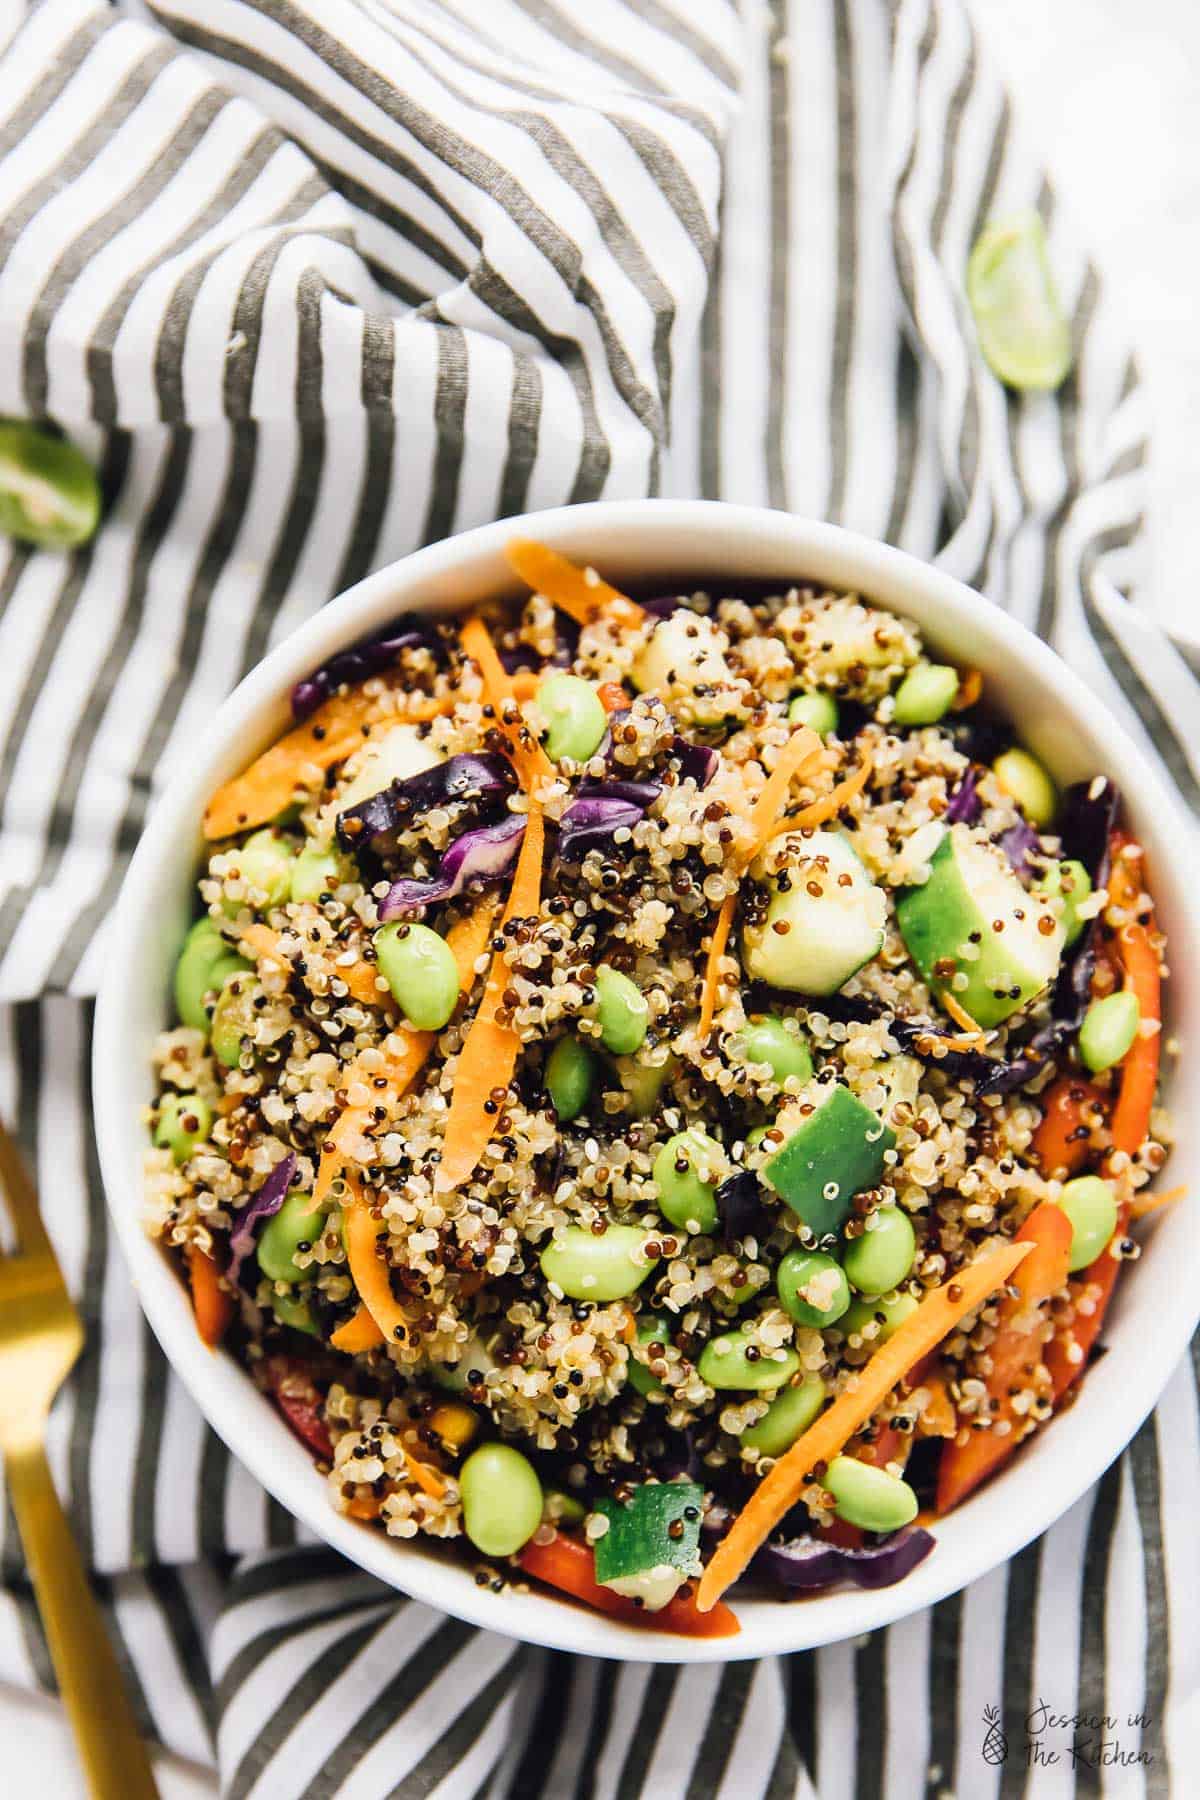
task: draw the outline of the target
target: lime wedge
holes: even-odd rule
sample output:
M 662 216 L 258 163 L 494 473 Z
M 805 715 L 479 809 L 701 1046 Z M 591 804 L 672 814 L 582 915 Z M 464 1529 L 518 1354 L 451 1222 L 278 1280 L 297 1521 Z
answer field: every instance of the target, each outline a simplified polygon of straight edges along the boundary
M 990 367 L 1005 384 L 1017 390 L 1053 390 L 1062 383 L 1072 364 L 1070 328 L 1055 290 L 1043 221 L 1035 211 L 990 223 L 976 242 L 968 262 L 966 288 L 983 353 Z

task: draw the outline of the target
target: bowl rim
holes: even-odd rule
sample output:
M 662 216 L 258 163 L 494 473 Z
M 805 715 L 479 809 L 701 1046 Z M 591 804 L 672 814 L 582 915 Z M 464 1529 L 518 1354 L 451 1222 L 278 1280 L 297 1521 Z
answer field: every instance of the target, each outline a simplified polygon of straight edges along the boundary
M 136 848 L 109 925 L 93 1037 L 94 1122 L 104 1188 L 115 1230 L 145 1313 L 168 1359 L 213 1429 L 267 1490 L 318 1537 L 388 1585 L 466 1621 L 534 1644 L 624 1660 L 719 1662 L 814 1647 L 880 1628 L 950 1595 L 1009 1559 L 1078 1501 L 1126 1446 L 1159 1397 L 1195 1329 L 1200 1297 L 1200 1252 L 1166 1219 L 1179 1276 L 1155 1311 L 1153 1341 L 1123 1355 L 1123 1364 L 1137 1355 L 1140 1385 L 1132 1400 L 1097 1364 L 1075 1405 L 1028 1445 L 1020 1460 L 935 1529 L 950 1538 L 902 1583 L 873 1593 L 849 1590 L 799 1602 L 750 1600 L 739 1607 L 743 1632 L 732 1639 L 694 1640 L 622 1624 L 539 1592 L 494 1594 L 475 1585 L 470 1570 L 335 1514 L 311 1461 L 230 1355 L 208 1351 L 180 1321 L 191 1316 L 181 1283 L 161 1249 L 144 1233 L 134 1154 L 145 1144 L 144 1128 L 126 1103 L 131 1086 L 149 1097 L 148 1070 L 133 1071 L 127 1013 L 146 934 L 150 893 L 166 846 L 186 828 L 196 837 L 215 762 L 246 732 L 262 739 L 265 709 L 282 724 L 289 685 L 326 657 L 406 606 L 404 589 L 451 593 L 456 571 L 499 560 L 510 536 L 533 536 L 604 564 L 606 539 L 618 560 L 621 540 L 679 539 L 705 545 L 704 564 L 716 569 L 722 545 L 740 562 L 785 563 L 800 581 L 821 561 L 853 565 L 854 579 L 837 578 L 885 608 L 903 612 L 897 593 L 946 621 L 945 638 L 972 636 L 1004 654 L 1066 708 L 1066 737 L 1103 738 L 1106 772 L 1118 765 L 1130 810 L 1162 846 L 1198 836 L 1190 815 L 1139 746 L 1078 675 L 1026 627 L 949 574 L 901 550 L 833 525 L 763 508 L 715 501 L 637 500 L 588 503 L 489 523 L 423 548 L 367 576 L 290 632 L 248 673 L 174 764 Z M 1173 948 L 1200 962 L 1200 896 L 1172 875 Z M 1104 1415 L 1106 1428 L 1090 1437 L 1080 1427 L 1080 1413 Z M 993 1528 L 957 1529 L 966 1514 Z M 495 594 L 520 586 L 512 578 L 489 585 Z

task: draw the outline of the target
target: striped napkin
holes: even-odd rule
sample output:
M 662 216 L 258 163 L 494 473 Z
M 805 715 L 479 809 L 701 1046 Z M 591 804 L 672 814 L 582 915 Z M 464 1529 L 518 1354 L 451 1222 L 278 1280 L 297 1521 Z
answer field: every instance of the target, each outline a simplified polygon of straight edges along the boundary
M 1136 606 L 1145 447 L 1144 395 L 1099 274 L 1074 243 L 954 0 L 355 0 L 46 0 L 18 13 L 0 50 L 0 412 L 52 415 L 101 463 L 109 506 L 91 551 L 69 558 L 4 547 L 0 573 L 0 1097 L 35 1160 L 48 1223 L 87 1318 L 90 1348 L 53 1419 L 54 1470 L 109 1611 L 148 1732 L 216 1768 L 227 1796 L 781 1796 L 855 1800 L 1097 1793 L 1132 1798 L 1192 1789 L 1200 1664 L 1196 1374 L 1183 1368 L 1124 1458 L 1041 1542 L 964 1593 L 885 1632 L 790 1659 L 689 1669 L 576 1661 L 465 1627 L 376 1584 L 298 1534 L 204 1425 L 150 1339 L 108 1235 L 88 1122 L 88 1005 L 121 872 L 151 796 L 231 686 L 273 640 L 371 567 L 495 514 L 594 497 L 702 493 L 836 519 L 941 562 L 1051 639 L 1196 801 L 1194 676 Z M 1006 395 L 976 354 L 960 285 L 968 248 L 987 217 L 1033 204 L 1044 214 L 1077 348 L 1076 372 L 1057 396 Z M 0 1519 L 0 1679 L 48 1688 L 52 1676 L 10 1516 Z

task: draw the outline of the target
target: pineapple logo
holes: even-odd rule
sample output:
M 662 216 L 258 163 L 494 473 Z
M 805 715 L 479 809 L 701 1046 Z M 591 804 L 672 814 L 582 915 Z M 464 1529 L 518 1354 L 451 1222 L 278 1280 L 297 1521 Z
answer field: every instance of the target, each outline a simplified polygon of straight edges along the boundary
M 987 1729 L 983 1742 L 981 1754 L 985 1763 L 994 1767 L 1002 1765 L 1006 1762 L 1009 1751 L 1007 1737 L 1001 1725 L 999 1708 L 994 1705 L 989 1705 L 984 1708 L 983 1716 Z

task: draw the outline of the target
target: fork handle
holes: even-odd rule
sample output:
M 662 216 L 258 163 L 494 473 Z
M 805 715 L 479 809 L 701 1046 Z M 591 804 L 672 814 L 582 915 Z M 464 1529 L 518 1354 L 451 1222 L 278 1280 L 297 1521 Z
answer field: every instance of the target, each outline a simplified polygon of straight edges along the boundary
M 16 1448 L 6 1459 L 10 1493 L 62 1697 L 73 1727 L 90 1794 L 97 1800 L 156 1800 L 157 1792 L 146 1747 L 140 1736 L 112 1645 L 53 1483 L 41 1443 Z

